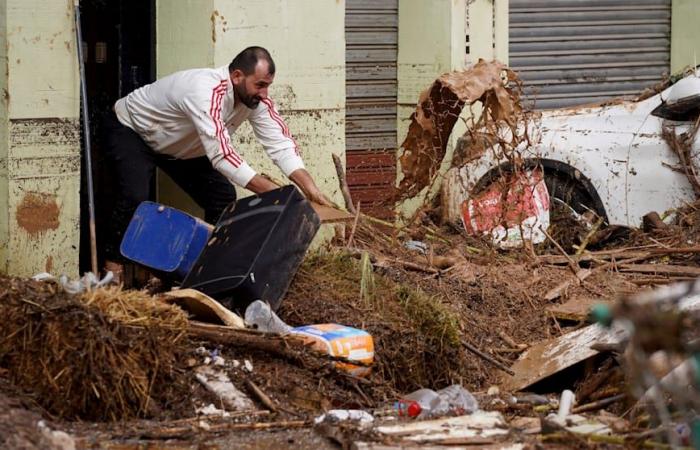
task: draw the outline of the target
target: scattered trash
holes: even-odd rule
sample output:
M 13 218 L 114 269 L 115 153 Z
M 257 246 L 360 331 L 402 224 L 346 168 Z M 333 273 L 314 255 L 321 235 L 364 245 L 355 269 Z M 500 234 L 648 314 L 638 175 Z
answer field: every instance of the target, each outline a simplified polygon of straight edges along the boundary
M 292 328 L 282 321 L 271 308 L 269 304 L 261 300 L 255 300 L 246 308 L 245 315 L 245 322 L 259 331 L 284 335 L 289 333 Z
M 405 242 L 404 246 L 408 249 L 410 250 L 419 252 L 423 254 L 427 254 L 429 249 L 427 245 L 424 242 L 420 241 L 413 240 L 409 240 Z
M 59 283 L 68 294 L 76 294 L 108 285 L 113 280 L 114 276 L 112 272 L 108 271 L 102 279 L 99 278 L 91 272 L 87 272 L 78 280 L 71 280 L 65 275 L 61 275 L 57 278 L 49 273 L 43 272 L 35 275 L 31 278 L 37 281 L 55 281 Z
M 570 390 L 564 390 L 561 395 L 559 403 L 559 407 L 557 413 L 548 415 L 544 420 L 547 424 L 552 425 L 556 428 L 564 428 L 567 424 L 567 419 L 575 402 L 575 394 Z
M 414 417 L 421 419 L 450 415 L 455 415 L 470 414 L 478 410 L 478 403 L 472 394 L 459 385 L 453 385 L 438 391 L 430 389 L 420 389 L 405 396 L 396 403 L 396 408 L 399 416 Z
M 402 424 L 379 426 L 374 430 L 384 436 L 395 438 L 401 441 L 416 443 L 429 443 L 437 445 L 443 443 L 451 445 L 484 444 L 492 443 L 506 436 L 509 432 L 507 425 L 501 414 L 495 411 L 477 411 L 470 415 L 423 421 L 414 421 Z
M 218 408 L 211 403 L 203 407 L 195 408 L 195 412 L 200 415 L 211 415 L 224 417 L 228 417 L 231 415 L 226 411 Z
M 374 417 L 368 412 L 361 410 L 345 410 L 333 409 L 315 418 L 314 423 L 318 425 L 322 423 L 334 423 L 350 421 L 358 423 L 361 427 L 366 427 L 374 422 Z
M 36 424 L 43 436 L 48 439 L 51 444 L 51 448 L 57 450 L 76 450 L 76 444 L 74 438 L 67 433 L 59 430 L 51 430 L 44 420 L 41 420 Z
M 211 392 L 216 395 L 229 410 L 235 411 L 254 410 L 255 407 L 252 401 L 242 392 L 235 387 L 226 373 L 219 369 L 215 369 L 210 366 L 200 366 L 195 371 L 196 379 Z
M 319 324 L 293 328 L 291 333 L 305 339 L 317 350 L 339 358 L 343 358 L 350 362 L 335 362 L 336 367 L 346 371 L 355 376 L 362 377 L 368 376 L 371 372 L 371 365 L 374 359 L 374 343 L 371 335 L 363 330 L 336 324 Z

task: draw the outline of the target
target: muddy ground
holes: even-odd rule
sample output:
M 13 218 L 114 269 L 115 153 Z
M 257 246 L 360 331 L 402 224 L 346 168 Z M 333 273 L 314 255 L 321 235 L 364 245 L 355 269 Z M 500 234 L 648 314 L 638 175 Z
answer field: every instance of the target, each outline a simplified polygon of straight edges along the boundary
M 508 421 L 524 416 L 536 421 L 546 413 L 527 403 L 513 403 L 511 393 L 494 388 L 509 377 L 510 365 L 530 346 L 587 325 L 585 315 L 566 320 L 556 317 L 547 309 L 571 301 L 610 302 L 643 289 L 685 279 L 698 267 L 699 205 L 690 205 L 676 212 L 674 224 L 656 223 L 644 232 L 623 227 L 593 225 L 556 212 L 549 230 L 551 238 L 539 245 L 504 252 L 482 238 L 467 236 L 460 225 L 442 224 L 440 208 L 427 205 L 407 225 L 398 226 L 366 217 L 347 225 L 330 245 L 309 255 L 294 278 L 278 313 L 290 326 L 336 323 L 365 330 L 374 338 L 375 353 L 371 374 L 363 379 L 339 370 L 336 363 L 288 340 L 242 333 L 227 339 L 201 332 L 178 306 L 168 305 L 144 290 L 98 289 L 74 297 L 55 284 L 0 276 L 0 445 L 12 448 L 71 448 L 69 441 L 82 448 L 336 448 L 337 444 L 312 430 L 312 420 L 328 409 L 360 409 L 384 416 L 403 395 L 420 388 L 438 389 L 457 383 L 475 395 L 482 409 L 501 411 Z M 470 129 L 496 148 L 518 170 L 521 159 L 517 150 L 530 139 L 516 132 L 529 119 L 519 102 L 520 85 L 515 74 L 499 64 L 480 62 L 469 72 L 442 76 L 422 94 L 402 150 L 403 177 L 394 200 L 409 197 L 438 180 L 438 169 L 445 155 L 446 141 L 462 107 L 481 99 L 486 109 Z M 582 402 L 626 392 L 625 373 L 608 351 L 532 389 L 555 399 L 563 388 L 574 389 Z M 253 400 L 254 408 L 223 417 L 198 413 L 199 408 L 222 409 L 225 405 L 197 380 L 206 366 L 227 374 L 236 387 Z M 606 445 L 571 435 L 556 436 L 526 435 L 513 429 L 509 439 L 536 448 L 587 448 Z M 376 440 L 376 436 L 354 436 L 355 430 L 335 430 L 336 441 Z M 605 408 L 621 416 L 634 400 L 628 395 Z M 651 424 L 628 421 L 620 432 L 643 433 Z M 511 129 L 511 139 L 502 139 L 501 130 Z
M 331 443 L 310 431 L 309 421 L 325 410 L 355 408 L 374 411 L 389 407 L 401 395 L 422 387 L 441 388 L 456 382 L 477 395 L 485 409 L 501 409 L 508 418 L 524 414 L 522 407 L 514 409 L 497 402 L 485 392 L 508 375 L 499 367 L 467 350 L 465 342 L 485 353 L 507 368 L 520 352 L 501 352 L 514 344 L 529 345 L 570 331 L 583 324 L 556 320 L 544 308 L 579 297 L 608 300 L 673 280 L 667 276 L 619 272 L 614 265 L 563 291 L 555 301 L 544 300 L 548 291 L 573 275 L 568 265 L 548 263 L 547 255 L 560 255 L 554 244 L 506 252 L 493 249 L 487 242 L 465 236 L 453 227 L 438 227 L 425 217 L 419 223 L 400 230 L 362 221 L 355 231 L 350 249 L 345 236 L 336 240 L 333 245 L 307 257 L 293 282 L 278 314 L 291 325 L 339 323 L 368 331 L 374 338 L 376 352 L 372 375 L 365 379 L 340 375 L 331 365 L 306 364 L 303 359 L 276 355 L 260 349 L 222 345 L 172 331 L 184 328 L 181 312 L 143 306 L 115 311 L 104 305 L 127 301 L 152 303 L 147 293 L 115 292 L 91 300 L 90 309 L 81 309 L 76 300 L 49 283 L 7 278 L 0 279 L 5 318 L 27 315 L 36 318 L 8 334 L 6 321 L 3 344 L 24 335 L 13 348 L 1 347 L 0 372 L 3 417 L 0 438 L 21 448 L 50 448 L 51 430 L 67 430 L 83 448 L 213 448 L 332 447 Z M 260 412 L 227 419 L 197 418 L 194 409 L 218 401 L 195 380 L 193 369 L 209 354 L 223 357 L 228 376 L 255 400 Z M 648 233 L 628 229 L 592 246 L 588 250 L 691 247 L 697 238 L 694 210 L 680 216 L 682 224 Z M 161 367 L 159 371 L 145 372 L 123 387 L 125 405 L 110 397 L 108 374 L 121 373 L 121 379 L 134 371 L 120 371 L 120 362 L 109 357 L 112 344 L 130 355 L 130 360 Z M 568 386 L 581 391 L 603 365 L 613 384 L 625 383 L 620 369 L 603 358 L 568 381 Z M 662 265 L 698 265 L 695 253 L 650 258 L 647 262 Z M 245 387 L 247 379 L 260 388 L 277 407 L 273 412 Z M 58 400 L 67 386 L 84 396 L 86 402 L 73 405 Z M 148 405 L 139 404 L 138 380 L 152 380 Z M 230 424 L 262 424 L 271 428 L 232 429 Z M 408 241 L 420 241 L 426 245 L 418 250 L 409 248 Z M 49 431 L 36 428 L 39 417 L 44 417 Z M 89 378 L 96 380 L 90 389 L 79 391 Z M 59 330 L 69 341 L 58 339 L 51 331 Z M 146 315 L 150 321 L 145 329 L 138 322 Z M 557 390 L 539 389 L 556 397 Z M 245 370 L 246 359 L 253 370 Z

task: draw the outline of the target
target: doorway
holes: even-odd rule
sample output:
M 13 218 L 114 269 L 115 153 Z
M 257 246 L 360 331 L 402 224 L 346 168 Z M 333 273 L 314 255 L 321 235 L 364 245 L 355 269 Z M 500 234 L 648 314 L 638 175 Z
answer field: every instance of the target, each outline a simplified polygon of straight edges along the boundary
M 137 88 L 155 80 L 155 0 L 80 0 L 81 22 L 92 149 L 91 153 L 94 185 L 95 215 L 99 268 L 104 264 L 102 231 L 111 216 L 111 205 L 114 205 L 115 194 L 112 190 L 112 180 L 100 152 L 102 130 L 101 126 L 107 114 L 110 114 L 115 101 Z M 91 270 L 88 197 L 86 179 L 86 164 L 83 158 L 81 175 L 80 274 Z M 80 142 L 84 147 L 84 139 Z

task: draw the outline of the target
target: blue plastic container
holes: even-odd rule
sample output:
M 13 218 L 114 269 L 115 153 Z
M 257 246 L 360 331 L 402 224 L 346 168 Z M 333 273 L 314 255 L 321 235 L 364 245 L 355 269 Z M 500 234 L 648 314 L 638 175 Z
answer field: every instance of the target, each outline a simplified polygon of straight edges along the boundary
M 126 258 L 153 269 L 169 274 L 178 279 L 183 279 L 189 272 L 210 238 L 213 228 L 210 224 L 179 210 L 152 202 L 147 201 L 140 204 L 134 214 L 123 237 L 120 247 L 121 254 Z

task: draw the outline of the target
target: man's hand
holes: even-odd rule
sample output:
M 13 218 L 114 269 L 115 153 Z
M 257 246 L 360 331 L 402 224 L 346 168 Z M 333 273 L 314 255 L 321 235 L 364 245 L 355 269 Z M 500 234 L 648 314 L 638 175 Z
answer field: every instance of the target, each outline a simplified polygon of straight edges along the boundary
M 307 198 L 309 200 L 322 205 L 333 207 L 333 203 L 319 190 L 310 174 L 304 169 L 297 169 L 288 176 L 302 191 Z

